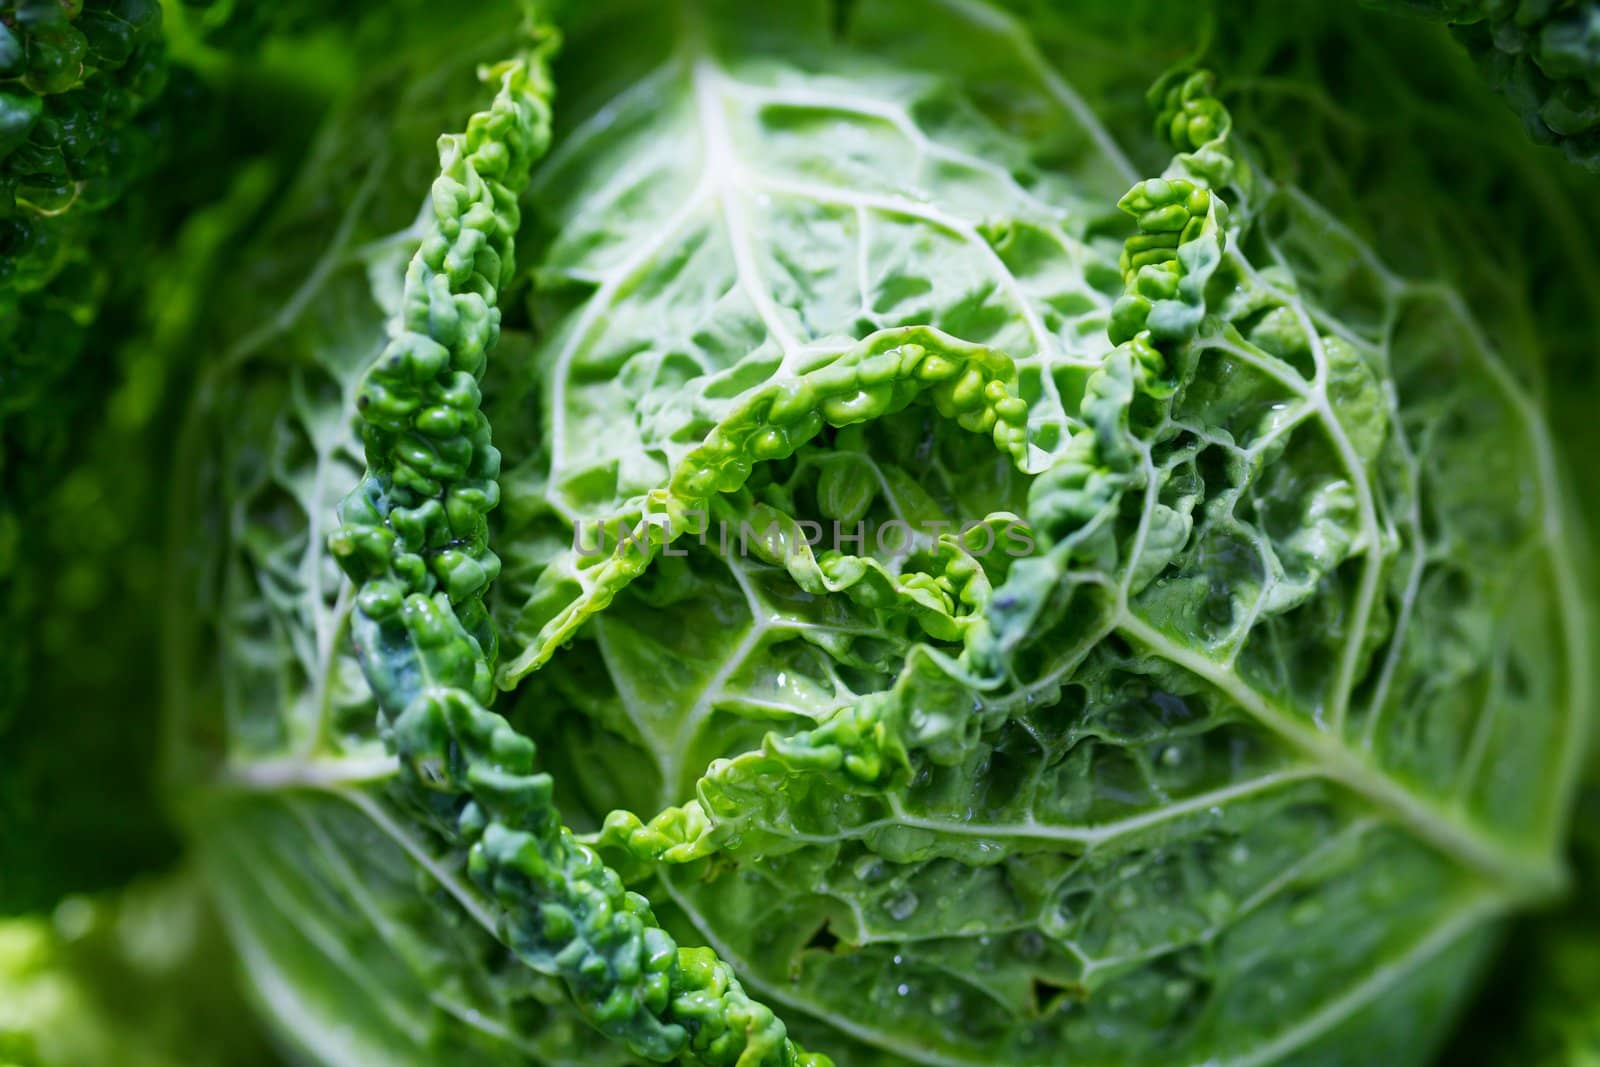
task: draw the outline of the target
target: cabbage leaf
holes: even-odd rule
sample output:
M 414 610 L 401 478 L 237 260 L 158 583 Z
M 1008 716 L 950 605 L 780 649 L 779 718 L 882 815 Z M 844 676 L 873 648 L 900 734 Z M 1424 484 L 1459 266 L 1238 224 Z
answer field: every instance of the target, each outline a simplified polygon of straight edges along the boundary
M 178 448 L 172 740 L 184 811 L 257 996 L 288 1040 L 316 1062 L 822 1062 L 855 1063 L 1427 1063 L 1508 914 L 1557 893 L 1590 695 L 1585 611 L 1567 483 L 1542 412 L 1540 344 L 1476 294 L 1472 271 L 1411 254 L 1394 233 L 1454 236 L 1450 203 L 1412 198 L 1404 215 L 1384 211 L 1385 169 L 1318 167 L 1317 142 L 1275 109 L 1261 59 L 1216 48 L 1222 84 L 1186 65 L 1142 99 L 1154 69 L 1113 61 L 1137 12 L 1087 4 L 1080 20 L 962 0 L 862 0 L 852 5 L 582 5 L 559 19 L 565 42 L 546 81 L 545 52 L 471 76 L 517 50 L 516 13 L 490 8 L 442 27 L 420 19 L 407 46 L 328 122 L 240 278 L 222 280 L 215 342 Z M 1153 27 L 1150 67 L 1195 44 Z M 550 153 L 536 161 L 554 84 Z

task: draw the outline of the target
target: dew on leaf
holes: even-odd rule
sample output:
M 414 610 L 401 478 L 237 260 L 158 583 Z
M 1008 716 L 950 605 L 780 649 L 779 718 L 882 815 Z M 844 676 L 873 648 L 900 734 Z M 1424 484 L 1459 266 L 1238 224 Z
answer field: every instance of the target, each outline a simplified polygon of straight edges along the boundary
M 897 921 L 903 921 L 911 917 L 917 910 L 919 903 L 917 895 L 913 891 L 907 890 L 890 900 L 886 906 L 886 910 L 891 917 Z

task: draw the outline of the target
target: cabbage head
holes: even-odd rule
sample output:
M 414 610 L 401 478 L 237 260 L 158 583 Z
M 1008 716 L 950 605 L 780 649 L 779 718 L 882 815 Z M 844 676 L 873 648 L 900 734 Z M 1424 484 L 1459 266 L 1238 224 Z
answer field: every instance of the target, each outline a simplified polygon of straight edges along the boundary
M 325 1064 L 1102 1065 L 1430 1063 L 1512 913 L 1558 894 L 1590 700 L 1583 572 L 1568 477 L 1545 416 L 1550 368 L 1591 341 L 1547 308 L 1593 290 L 1590 250 L 1545 240 L 1581 213 L 1559 177 L 1501 214 L 1502 180 L 1534 152 L 1492 101 L 1440 118 L 1435 91 L 1487 96 L 1446 35 L 1350 10 L 1292 17 L 1269 5 L 1034 3 L 970 0 L 667 4 L 606 0 L 533 13 L 494 3 L 408 15 L 395 46 L 333 113 L 216 291 L 173 481 L 168 750 L 180 806 L 257 999 L 297 1057 Z

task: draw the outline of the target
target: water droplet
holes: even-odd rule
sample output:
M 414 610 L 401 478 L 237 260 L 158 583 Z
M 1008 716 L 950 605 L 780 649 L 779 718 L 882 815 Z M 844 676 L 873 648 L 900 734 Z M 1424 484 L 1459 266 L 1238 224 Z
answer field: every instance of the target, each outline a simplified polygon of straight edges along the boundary
M 858 880 L 865 881 L 873 881 L 880 877 L 884 870 L 884 865 L 880 859 L 873 855 L 866 855 L 857 860 L 853 868 L 853 873 Z
M 890 916 L 897 921 L 903 921 L 909 918 L 916 912 L 919 902 L 917 895 L 910 890 L 906 890 L 888 902 L 886 909 Z

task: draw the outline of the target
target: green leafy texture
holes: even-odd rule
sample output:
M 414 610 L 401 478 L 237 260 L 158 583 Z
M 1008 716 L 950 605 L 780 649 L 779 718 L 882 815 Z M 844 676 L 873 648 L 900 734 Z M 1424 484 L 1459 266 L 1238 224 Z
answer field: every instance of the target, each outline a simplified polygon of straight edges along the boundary
M 1513 123 L 1496 116 L 1496 101 L 1474 83 L 1476 71 L 1452 57 L 1442 33 L 1428 26 L 1326 9 L 1304 13 L 1272 43 L 1252 38 L 1244 29 L 1269 11 L 1249 4 L 1222 8 L 1210 61 L 1231 69 L 1270 69 L 1270 74 L 1239 85 L 1231 100 L 1252 130 L 1275 141 L 1265 147 L 1275 169 L 1287 171 L 1393 263 L 1413 274 L 1446 278 L 1459 288 L 1491 343 L 1505 351 L 1541 352 L 1542 361 L 1518 369 L 1530 393 L 1550 415 L 1569 485 L 1581 506 L 1590 545 L 1572 580 L 1595 601 L 1600 590 L 1593 533 L 1600 528 L 1600 481 L 1586 474 L 1597 440 L 1592 408 L 1600 383 L 1592 353 L 1600 342 L 1600 324 L 1592 310 L 1600 299 L 1600 259 L 1582 235 L 1600 227 L 1590 178 L 1549 164 Z M 1592 979 L 1600 945 L 1591 921 L 1596 882 L 1589 841 L 1598 769 L 1591 763 L 1572 850 L 1576 877 L 1566 902 L 1512 927 L 1463 1028 L 1442 1057 L 1447 1064 L 1567 1063 L 1600 1013 L 1600 986 Z M 1451 211 L 1434 214 L 1405 213 L 1421 188 L 1450 189 Z M 1599 635 L 1590 627 L 1591 662 L 1600 662 Z
M 1126 241 L 1120 262 L 1126 291 L 1112 308 L 1109 338 L 1121 344 L 1087 380 L 1079 413 L 1087 426 L 1030 491 L 1027 515 L 1045 550 L 1044 558 L 1018 565 L 1019 575 L 1002 588 L 1008 599 L 981 619 L 962 655 L 964 678 L 977 679 L 1002 669 L 1010 651 L 1036 622 L 1045 595 L 1061 581 L 1073 563 L 1094 558 L 1104 547 L 1080 539 L 1116 509 L 1139 445 L 1129 437 L 1129 416 L 1136 397 L 1159 403 L 1171 396 L 1166 348 L 1191 340 L 1204 315 L 1204 288 L 1221 259 L 1226 204 L 1188 178 L 1157 179 L 1138 183 L 1117 205 L 1138 219 L 1141 231 Z M 868 699 L 807 735 L 768 738 L 759 754 L 719 763 L 697 784 L 698 800 L 687 809 L 670 809 L 645 827 L 629 811 L 612 812 L 600 840 L 644 864 L 663 858 L 680 863 L 709 855 L 718 839 L 755 851 L 782 850 L 790 833 L 790 796 L 804 789 L 808 808 L 825 820 L 864 789 L 904 786 L 909 765 L 903 739 L 911 722 L 952 701 L 948 687 L 928 683 L 925 674 L 907 673 L 884 700 Z M 1171 106 L 1159 122 L 1180 146 L 1198 149 L 1182 158 L 1205 181 L 1231 178 L 1236 166 L 1223 147 L 1228 116 L 1209 94 L 1210 76 L 1197 75 L 1155 96 Z M 987 388 L 976 376 L 964 391 L 959 363 L 937 369 L 954 390 L 935 393 L 936 413 L 950 419 L 960 409 L 963 428 L 988 410 L 978 403 Z M 988 583 L 973 581 L 984 572 L 968 557 L 961 598 L 981 609 L 989 607 Z M 1022 441 L 1010 422 L 989 416 L 999 445 Z M 1022 424 L 1026 404 L 997 389 L 996 402 Z M 926 374 L 922 345 L 908 353 L 917 376 Z M 924 725 L 922 742 L 929 747 L 951 743 Z M 779 395 L 813 397 L 805 378 Z M 858 363 L 848 352 L 828 367 L 854 372 Z M 852 396 L 858 387 L 852 372 L 838 390 Z M 818 505 L 826 515 L 841 509 L 827 507 L 819 479 Z M 942 761 L 953 762 L 971 742 L 969 737 Z M 952 640 L 965 633 L 928 631 L 927 636 Z M 960 727 L 958 712 L 940 727 Z
M 221 25 L 207 24 L 169 3 L 146 51 L 166 53 L 168 86 L 124 128 L 109 123 L 73 143 L 80 154 L 130 141 L 147 149 L 108 160 L 128 190 L 104 210 L 88 213 L 84 196 L 63 216 L 77 245 L 50 292 L 82 289 L 93 278 L 92 297 L 68 324 L 29 296 L 18 306 L 17 329 L 44 337 L 44 356 L 0 385 L 0 626 L 0 750 L 18 753 L 0 782 L 0 913 L 47 909 L 62 893 L 92 891 L 173 862 L 179 844 L 159 798 L 160 634 L 156 621 L 164 595 L 163 498 L 176 444 L 165 428 L 178 422 L 206 346 L 194 336 L 195 325 L 215 313 L 211 292 L 284 182 L 301 164 L 310 134 L 325 111 L 372 71 L 391 68 L 411 26 L 438 29 L 426 20 L 397 19 L 393 3 L 373 11 L 314 5 L 251 5 Z M 65 14 L 88 32 L 106 19 L 103 5 L 49 5 L 51 19 Z M 86 66 L 86 82 L 64 95 L 85 103 L 106 74 Z
M 584 560 L 558 549 L 575 522 L 632 514 L 730 407 L 872 330 L 879 276 L 937 285 L 994 251 L 1006 269 L 957 297 L 1024 308 L 947 328 L 938 302 L 913 318 L 1011 353 L 1023 369 L 1039 358 L 1025 334 L 996 345 L 984 328 L 1019 331 L 1055 310 L 1027 287 L 1054 274 L 1105 279 L 1069 220 L 1059 241 L 1023 244 L 1040 225 L 995 184 L 963 200 L 983 161 L 1012 159 L 991 141 L 957 159 L 920 122 L 950 121 L 950 80 L 1034 69 L 1026 54 L 997 59 L 1014 26 L 923 13 L 913 36 L 892 4 L 859 5 L 853 32 L 904 67 L 874 82 L 870 59 L 846 50 L 830 64 L 789 24 L 782 59 L 763 49 L 759 29 L 698 61 L 668 58 L 654 77 L 609 75 L 644 87 L 615 99 L 540 175 L 556 238 L 542 275 L 548 292 L 566 281 L 577 303 L 549 348 L 546 447 L 505 481 L 528 515 L 529 533 L 503 538 L 509 582 L 529 585 L 528 658 L 509 657 L 506 683 L 534 663 L 527 716 L 583 690 L 598 728 L 544 712 L 544 728 L 570 745 L 569 765 L 620 768 L 573 784 L 597 814 L 616 807 L 597 841 L 637 860 L 684 861 L 659 882 L 755 987 L 912 1060 L 1028 1063 L 1032 1048 L 1126 1061 L 1368 1056 L 1373 1042 L 1396 1062 L 1423 1059 L 1435 1036 L 1410 1028 L 1405 1007 L 1445 996 L 1441 976 L 1483 946 L 1477 879 L 1403 842 L 1418 833 L 1464 865 L 1552 887 L 1582 663 L 1567 650 L 1553 675 L 1541 638 L 1511 653 L 1552 688 L 1503 719 L 1544 732 L 1532 758 L 1564 783 L 1530 806 L 1521 785 L 1474 769 L 1505 698 L 1483 669 L 1495 636 L 1439 633 L 1442 620 L 1506 582 L 1496 551 L 1468 561 L 1463 590 L 1418 561 L 1432 534 L 1405 518 L 1414 499 L 1440 500 L 1436 529 L 1508 512 L 1500 496 L 1452 497 L 1459 474 L 1416 474 L 1408 437 L 1437 425 L 1425 454 L 1449 470 L 1454 410 L 1486 411 L 1525 469 L 1549 449 L 1486 353 L 1455 376 L 1463 392 L 1431 414 L 1396 412 L 1388 379 L 1427 375 L 1441 354 L 1426 333 L 1464 321 L 1459 309 L 1392 323 L 1278 262 L 1328 226 L 1292 189 L 1268 185 L 1242 200 L 1206 313 L 1163 310 L 1162 329 L 1207 321 L 1211 332 L 1172 362 L 1164 401 L 1127 354 L 1073 369 L 1068 339 L 1052 384 L 1074 400 L 1056 409 L 1038 375 L 1018 378 L 1044 456 L 1023 513 L 1047 552 L 1014 563 L 990 600 L 987 647 L 853 650 L 832 629 L 893 633 L 876 618 L 834 622 L 747 557 L 716 564 L 691 547 L 689 571 L 616 596 L 590 623 L 614 696 L 591 668 L 563 683 L 541 629 L 560 590 L 582 603 Z M 1330 925 L 1282 949 L 1319 958 L 1297 993 L 1275 978 L 1261 933 L 1289 916 L 1283 892 Z M 1055 84 L 1024 92 L 978 97 L 1001 118 L 1043 116 L 1026 129 L 1083 130 Z M 1571 633 L 1558 559 L 1534 565 L 1548 634 Z M 1425 921 L 1383 902 L 1382 869 L 1429 886 Z M 1345 841 L 1304 883 L 1276 880 L 1302 863 L 1301 835 Z M 1058 203 L 1090 203 L 1117 157 L 1103 153 Z M 1221 114 L 1180 93 L 1166 118 L 1204 132 Z M 649 753 L 664 804 L 650 817 L 649 785 L 620 740 Z M 1536 510 L 1490 538 L 1509 550 L 1544 527 Z M 1389 278 L 1374 298 L 1401 307 L 1431 291 Z M 1089 291 L 1079 313 L 1102 328 L 1114 314 L 1103 289 Z M 1149 725 L 1068 725 L 1144 705 Z M 705 203 L 685 144 L 709 144 Z M 1178 917 L 1169 902 L 1214 892 L 1216 908 Z M 1547 461 L 1537 495 L 1556 515 L 1557 483 Z M 1363 911 L 1361 935 L 1336 925 L 1347 908 Z M 1185 132 L 1186 166 L 1213 169 Z M 1073 147 L 1097 157 L 1092 132 Z
M 644 4 L 588 5 L 572 14 L 556 76 L 565 124 L 534 176 L 520 242 L 539 250 L 532 288 L 506 283 L 504 331 L 480 392 L 507 463 L 489 530 L 504 561 L 481 620 L 470 601 L 495 568 L 479 542 L 461 616 L 501 634 L 505 722 L 536 743 L 551 781 L 520 780 L 547 820 L 555 804 L 623 871 L 679 943 L 709 943 L 803 1040 L 845 1063 L 1425 1063 L 1506 912 L 1556 886 L 1582 677 L 1557 476 L 1525 386 L 1537 387 L 1536 337 L 1570 318 L 1492 317 L 1484 335 L 1443 277 L 1474 296 L 1500 234 L 1423 197 L 1387 142 L 1325 121 L 1310 77 L 1274 80 L 1277 50 L 1314 29 L 1252 13 L 1213 64 L 1241 86 L 1241 147 L 1205 80 L 1167 83 L 1156 108 L 1180 155 L 1165 174 L 1139 86 L 1196 45 L 1199 29 L 1134 5 L 1095 5 L 1024 25 L 983 3 L 707 6 L 698 19 Z M 425 764 L 449 790 L 418 816 L 413 764 L 391 760 L 350 642 L 370 643 L 323 542 L 333 503 L 359 482 L 361 449 L 346 422 L 418 246 L 419 144 L 466 100 L 459 68 L 417 44 L 401 91 L 375 77 L 362 106 L 336 119 L 251 256 L 257 275 L 225 284 L 216 352 L 183 453 L 185 560 L 174 700 L 194 827 L 256 987 L 288 1039 L 321 1062 L 605 1062 L 611 1056 L 546 976 L 503 947 L 502 905 L 461 867 L 462 763 Z M 953 528 L 1017 522 L 1034 550 L 1014 556 Z M 896 521 L 955 523 L 899 552 L 875 536 Z M 584 552 L 600 522 L 647 535 L 639 549 Z M 789 532 L 837 521 L 863 540 L 798 547 Z M 466 690 L 490 662 L 452 627 Z M 765 454 L 776 406 L 807 430 Z M 530 750 L 475 712 L 453 724 L 491 726 L 524 774 Z M 1406 233 L 1456 257 L 1453 268 L 1407 257 Z M 1026 420 L 1027 449 L 993 439 L 1008 415 Z M 504 47 L 489 13 L 460 32 Z M 461 562 L 441 559 L 437 619 Z M 779 532 L 740 551 L 738 523 Z M 1418 281 L 1381 267 L 1374 246 L 1418 271 Z
M 244 730 L 240 777 L 226 786 L 232 802 L 199 801 L 189 812 L 236 938 L 245 947 L 254 986 L 288 1039 L 315 1058 L 339 1061 L 470 1055 L 490 1060 L 605 1063 L 618 1057 L 572 1014 L 560 985 L 527 970 L 493 938 L 494 908 L 456 874 L 450 859 L 428 862 L 428 850 L 439 846 L 424 830 L 406 829 L 407 815 L 395 821 L 353 810 L 344 817 L 362 837 L 360 873 L 346 867 L 323 881 L 321 868 L 311 867 L 316 902 L 351 901 L 329 924 L 306 925 L 302 868 L 308 819 L 275 820 L 277 796 L 258 807 L 250 801 L 274 782 L 274 767 L 250 763 L 275 741 L 272 733 Z M 226 457 L 228 487 L 206 503 L 231 493 L 259 494 L 257 505 L 230 510 L 231 522 L 260 523 L 246 545 L 254 560 L 265 562 L 277 538 L 291 536 L 327 569 L 307 575 L 290 566 L 272 568 L 282 591 L 271 603 L 293 605 L 292 584 L 306 577 L 337 589 L 332 563 L 315 531 L 308 543 L 290 515 L 325 516 L 355 478 L 341 479 L 339 463 L 354 454 L 346 439 L 347 403 L 355 382 L 330 392 L 311 369 L 319 357 L 358 375 L 370 361 L 369 344 L 383 336 L 381 313 L 361 318 L 363 304 L 337 283 L 353 276 L 364 299 L 370 302 L 368 266 L 382 302 L 389 303 L 386 270 L 401 268 L 416 240 L 408 235 L 362 247 L 369 212 L 386 219 L 382 235 L 415 214 L 414 185 L 391 185 L 393 160 L 412 158 L 445 120 L 438 107 L 418 109 L 419 101 L 471 99 L 445 73 L 502 44 L 509 17 L 487 11 L 475 23 L 413 27 L 434 53 L 414 46 L 396 70 L 373 78 L 373 90 L 346 108 L 307 159 L 305 182 L 284 203 L 281 219 L 265 242 L 321 249 L 332 229 L 336 241 L 309 282 L 294 257 L 259 259 L 253 283 L 240 292 L 248 302 L 276 283 L 299 294 L 264 327 L 236 338 L 197 395 L 205 409 L 246 400 L 251 416 L 222 415 L 227 444 L 213 453 L 194 436 L 211 422 L 197 424 L 180 450 L 207 478 L 217 475 L 209 456 Z M 264 684 L 273 656 L 288 652 L 326 658 L 330 646 L 283 642 L 281 629 L 250 630 L 253 620 L 271 621 L 256 610 L 225 617 L 225 656 L 236 668 L 223 701 L 236 728 L 249 716 L 237 702 L 252 699 L 263 712 L 280 721 L 299 681 L 290 669 L 283 686 Z M 465 902 L 448 935 L 434 939 L 451 950 L 434 960 L 426 939 L 353 956 L 336 947 L 369 921 L 378 925 L 370 936 L 387 945 L 421 916 L 441 909 L 436 889 L 420 894 L 409 877 L 391 894 L 368 866 L 378 860 L 375 831 L 389 848 L 391 869 L 439 879 Z M 327 675 L 325 694 L 348 705 L 330 712 L 322 742 L 357 722 L 370 733 L 371 699 L 352 661 L 345 671 Z M 209 723 L 203 671 L 194 672 L 202 684 L 182 686 L 174 695 L 179 708 L 178 739 L 205 747 L 216 745 L 222 723 Z M 422 1002 L 385 1012 L 383 1019 L 407 1019 L 407 1025 L 371 1031 L 322 1013 L 337 1009 L 340 998 L 397 1005 L 410 995 Z M 287 467 L 275 463 L 264 485 L 248 473 L 260 460 L 250 428 L 277 425 Z M 319 636 L 349 655 L 343 622 L 322 630 L 323 612 L 349 611 L 349 603 L 307 601 L 304 610 L 318 616 Z M 349 199 L 330 204 L 319 176 L 337 164 L 367 177 L 340 192 Z M 332 460 L 330 474 L 277 489 L 271 481 L 309 459 L 313 466 Z M 228 583 L 242 607 L 255 580 L 254 565 L 227 568 Z M 275 384 L 284 356 L 295 369 L 293 394 Z M 482 980 L 457 990 L 458 975 L 482 959 Z M 191 774 L 186 746 L 178 745 L 172 758 L 179 777 Z M 325 422 L 309 426 L 318 445 L 313 449 L 295 420 L 314 414 Z M 217 388 L 241 373 L 255 383 L 243 393 Z M 242 671 L 251 638 L 259 640 L 256 674 Z M 312 959 L 339 969 L 330 982 L 316 981 Z M 393 132 L 372 124 L 369 115 L 394 114 Z M 231 862 L 240 840 L 256 843 L 243 862 Z M 396 99 L 393 80 L 403 72 L 416 77 Z M 451 57 L 436 70 L 419 64 L 427 54 Z M 410 146 L 410 153 L 391 152 L 390 132 Z M 315 505 L 302 510 L 292 493 L 314 495 Z M 349 828 L 329 828 L 321 840 L 341 837 Z M 353 311 L 357 320 L 347 333 L 343 319 Z M 320 356 L 300 359 L 302 343 Z M 328 1019 L 327 1027 L 307 1026 L 307 1019 Z M 323 334 L 315 323 L 339 324 Z M 285 847 L 274 848 L 273 826 Z
M 98 228 L 95 219 L 151 170 L 161 130 L 148 111 L 167 76 L 156 0 L 94 0 L 64 4 L 51 0 L 8 0 L 0 6 L 0 421 L 0 468 L 9 498 L 23 486 L 27 465 L 48 461 L 63 421 L 47 400 L 78 357 L 96 309 L 112 280 L 93 241 Z
M 1570 160 L 1592 172 L 1600 171 L 1600 5 L 1588 0 L 1361 0 L 1368 7 L 1443 21 L 1453 25 L 1457 37 L 1478 62 L 1491 86 L 1506 99 L 1537 143 L 1558 146 Z
M 190 184 L 168 174 L 173 200 L 147 204 L 135 229 L 152 278 L 107 304 L 91 333 L 96 381 L 77 376 L 43 402 L 52 416 L 66 416 L 72 438 L 52 460 L 29 470 L 38 491 L 13 502 L 18 527 L 7 547 L 20 567 L 5 586 L 5 608 L 17 622 L 8 639 L 8 691 L 0 709 L 0 746 L 16 754 L 0 787 L 0 913 L 46 909 L 64 892 L 85 892 L 122 883 L 134 873 L 173 862 L 178 843 L 156 795 L 161 711 L 157 618 L 163 587 L 162 508 L 151 506 L 169 464 L 171 439 L 157 428 L 177 416 L 186 362 L 176 354 L 206 305 L 212 270 L 271 189 L 271 163 L 259 158 L 232 179 L 222 173 Z M 216 203 L 196 210 L 187 199 L 215 195 Z M 149 236 L 151 228 L 167 232 L 164 246 Z
M 173 301 L 168 320 L 190 305 L 189 267 L 171 261 L 172 233 L 194 234 L 216 220 L 195 206 L 225 193 L 230 175 L 195 165 L 198 148 L 236 148 L 210 121 L 215 102 L 184 74 L 156 101 L 167 72 L 157 7 L 141 4 L 23 4 L 0 5 L 1 52 L 16 62 L 0 75 L 0 96 L 32 115 L 27 129 L 0 151 L 0 541 L 0 625 L 8 635 L 0 654 L 0 748 L 16 753 L 0 786 L 0 914 L 47 908 L 63 893 L 114 885 L 141 869 L 171 863 L 177 842 L 158 811 L 153 783 L 159 715 L 150 606 L 159 596 L 160 549 L 149 519 L 155 472 L 131 461 L 158 450 L 148 428 L 158 409 L 168 368 L 122 350 L 156 316 L 143 303 L 155 291 Z M 133 196 L 155 172 L 164 179 L 159 193 Z M 89 715 L 113 702 L 123 711 L 110 722 Z M 143 271 L 157 266 L 166 280 L 151 284 Z
M 47 332 L 49 365 L 0 400 L 4 455 L 0 460 L 0 619 L 8 636 L 0 655 L 0 749 L 17 754 L 0 784 L 0 913 L 47 909 L 63 894 L 118 885 L 137 872 L 173 863 L 178 841 L 158 798 L 160 694 L 158 606 L 163 598 L 163 497 L 174 441 L 164 428 L 179 419 L 200 351 L 192 344 L 194 324 L 212 311 L 209 293 L 220 270 L 302 150 L 317 112 L 339 88 L 325 68 L 312 89 L 291 62 L 219 55 L 205 76 L 175 64 L 167 90 L 138 117 L 151 138 L 153 171 L 106 211 L 81 218 L 86 267 L 104 280 L 83 320 L 66 331 L 25 301 L 18 314 Z
M 679 949 L 656 924 L 644 898 L 625 892 L 620 879 L 565 830 L 551 802 L 550 778 L 533 772 L 534 745 L 488 708 L 496 636 L 481 599 L 499 566 L 488 546 L 486 514 L 497 502 L 499 453 L 491 447 L 478 384 L 498 332 L 497 286 L 510 267 L 519 213 L 515 199 L 533 162 L 547 146 L 550 87 L 542 53 L 490 70 L 502 86 L 491 110 L 473 117 L 463 137 L 441 139 L 442 174 L 432 189 L 433 218 L 407 274 L 399 331 L 357 392 L 370 473 L 343 505 L 331 548 L 357 584 L 354 641 L 407 779 L 435 817 L 452 821 L 469 855 L 468 873 L 504 910 L 503 935 L 520 957 L 566 981 L 581 1012 L 601 1030 L 647 1058 L 664 1061 L 685 1053 L 706 1064 L 826 1064 L 797 1050 L 770 1011 L 747 998 L 727 967 L 704 949 Z
M 27 581 L 21 543 L 27 510 L 65 468 L 77 406 L 69 402 L 83 389 L 62 387 L 84 347 L 87 331 L 113 277 L 100 258 L 106 247 L 96 241 L 102 213 L 151 167 L 158 126 L 144 113 L 165 79 L 159 7 L 143 0 L 65 4 L 35 0 L 8 0 L 0 6 L 0 581 Z M 18 702 L 26 656 L 8 653 L 0 680 L 0 716 Z M 22 617 L 8 594 L 6 623 L 20 625 Z
M 172 773 L 189 788 L 183 811 L 259 1003 L 285 1043 L 313 1062 L 619 1063 L 561 1003 L 565 993 L 517 963 L 493 936 L 494 919 L 430 835 L 375 792 L 369 809 L 293 788 L 292 760 L 349 733 L 370 736 L 376 710 L 348 647 L 348 601 L 323 542 L 336 502 L 359 479 L 359 449 L 348 420 L 356 381 L 381 344 L 387 307 L 373 303 L 372 285 L 396 294 L 416 239 L 403 230 L 416 214 L 435 137 L 479 96 L 472 64 L 500 53 L 513 19 L 506 11 L 486 10 L 474 18 L 414 22 L 394 61 L 368 64 L 360 90 L 341 102 L 302 157 L 298 180 L 278 196 L 244 270 L 217 297 L 236 314 L 210 317 L 198 346 L 219 355 L 199 371 L 193 416 L 180 440 L 173 617 L 179 679 L 172 689 Z M 217 755 L 223 758 L 223 795 L 195 789 Z M 199 528 L 218 535 L 187 540 Z
M 6 298 L 8 407 L 18 403 L 23 371 L 34 369 L 9 349 L 29 347 L 11 322 L 21 298 L 38 292 L 69 267 L 81 274 L 90 269 L 76 224 L 113 203 L 142 173 L 150 151 L 149 134 L 137 121 L 166 79 L 159 6 L 151 0 L 98 0 L 69 4 L 36 0 L 9 0 L 0 10 L 0 212 L 7 255 L 0 276 Z M 39 309 L 69 323 L 83 315 L 77 304 L 96 287 L 90 279 L 77 278 L 68 291 L 38 295 Z
M 114 894 L 66 897 L 49 917 L 0 919 L 0 1062 L 9 1067 L 189 1067 L 267 1065 L 275 1061 L 229 974 L 232 959 L 193 871 L 136 882 Z

